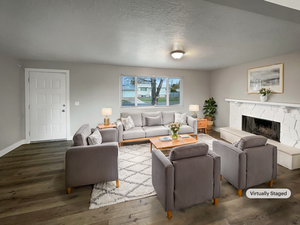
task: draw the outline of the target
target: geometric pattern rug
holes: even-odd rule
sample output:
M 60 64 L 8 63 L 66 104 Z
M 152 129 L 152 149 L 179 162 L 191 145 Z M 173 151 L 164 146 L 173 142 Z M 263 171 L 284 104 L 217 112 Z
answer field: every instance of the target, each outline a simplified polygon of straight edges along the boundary
M 151 167 L 152 159 L 150 151 L 150 143 L 145 144 L 139 144 L 135 145 L 123 146 L 119 147 L 119 188 L 116 188 L 116 182 L 114 181 L 95 184 L 92 191 L 89 209 L 94 209 L 114 204 L 147 197 L 157 195 L 152 184 L 151 172 Z M 206 134 L 198 134 L 198 142 L 203 142 L 209 145 L 209 149 L 212 149 L 212 143 L 215 139 L 210 136 Z M 165 150 L 163 153 L 167 155 L 169 150 Z

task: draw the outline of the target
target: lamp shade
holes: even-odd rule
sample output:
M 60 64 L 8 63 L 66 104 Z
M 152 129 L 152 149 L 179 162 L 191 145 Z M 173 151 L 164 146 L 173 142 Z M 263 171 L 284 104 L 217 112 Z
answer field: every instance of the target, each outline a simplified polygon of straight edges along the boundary
M 112 115 L 112 109 L 110 108 L 102 108 L 102 115 Z
M 199 111 L 199 105 L 189 105 L 189 111 Z

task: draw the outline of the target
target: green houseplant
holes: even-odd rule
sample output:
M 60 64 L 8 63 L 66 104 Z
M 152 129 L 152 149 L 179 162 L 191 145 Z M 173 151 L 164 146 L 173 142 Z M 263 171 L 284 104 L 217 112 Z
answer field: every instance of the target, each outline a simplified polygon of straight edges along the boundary
M 203 108 L 203 113 L 205 117 L 204 118 L 208 120 L 207 125 L 207 130 L 211 130 L 212 129 L 213 121 L 215 118 L 215 114 L 217 111 L 217 106 L 216 102 L 213 97 L 209 98 L 210 99 L 205 100 Z

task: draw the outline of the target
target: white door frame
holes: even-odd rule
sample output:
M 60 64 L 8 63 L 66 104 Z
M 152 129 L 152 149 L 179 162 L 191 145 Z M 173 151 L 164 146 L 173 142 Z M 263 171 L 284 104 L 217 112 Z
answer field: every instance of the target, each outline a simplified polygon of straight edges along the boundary
M 46 69 L 26 68 L 25 69 L 25 119 L 26 143 L 30 143 L 30 141 L 31 141 L 29 132 L 30 132 L 30 117 L 29 107 L 30 99 L 29 76 L 30 72 L 35 72 L 64 73 L 66 74 L 66 124 L 66 128 L 67 140 L 71 140 L 72 139 L 70 135 L 70 93 L 69 74 L 69 70 L 64 70 Z

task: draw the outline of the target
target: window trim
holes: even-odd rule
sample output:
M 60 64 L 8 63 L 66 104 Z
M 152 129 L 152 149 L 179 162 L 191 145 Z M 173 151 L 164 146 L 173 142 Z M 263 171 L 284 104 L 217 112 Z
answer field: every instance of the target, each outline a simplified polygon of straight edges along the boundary
M 137 86 L 137 78 L 140 77 L 152 77 L 150 76 L 142 75 L 130 75 L 120 74 L 119 79 L 119 107 L 122 108 L 138 109 L 143 108 L 178 108 L 183 107 L 183 77 L 171 76 L 173 77 L 167 76 L 157 76 L 153 75 L 151 76 L 157 78 L 166 78 L 166 92 L 167 94 L 166 105 L 161 105 L 153 106 L 155 105 L 147 106 L 138 106 L 137 103 L 137 97 L 138 99 L 137 91 L 138 93 Z M 135 106 L 122 106 L 122 77 L 135 77 Z M 169 79 L 180 79 L 180 104 L 174 105 L 169 105 Z

